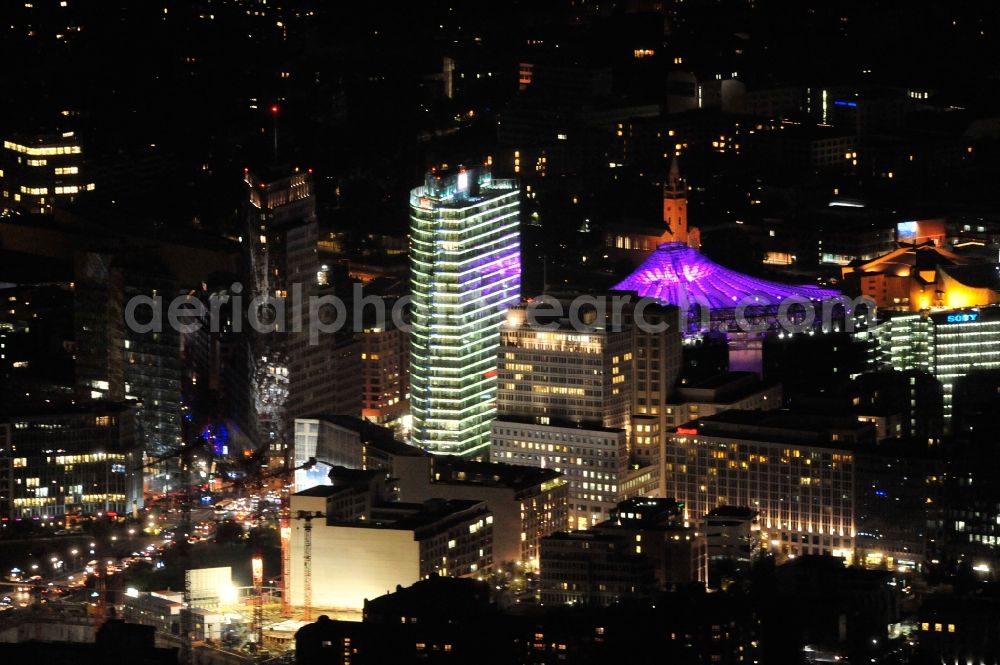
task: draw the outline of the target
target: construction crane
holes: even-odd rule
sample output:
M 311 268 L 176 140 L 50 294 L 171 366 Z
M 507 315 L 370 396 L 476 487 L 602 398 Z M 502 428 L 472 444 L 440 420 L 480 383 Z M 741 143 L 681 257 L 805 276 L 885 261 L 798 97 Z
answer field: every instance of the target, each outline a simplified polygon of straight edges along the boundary
M 283 485 L 280 495 L 279 532 L 281 551 L 281 567 L 282 581 L 281 604 L 281 614 L 283 618 L 291 618 L 290 590 L 289 579 L 291 563 L 290 559 L 291 539 L 290 500 L 288 488 L 289 483 L 287 480 Z
M 183 599 L 181 617 L 181 644 L 180 665 L 189 665 L 193 664 L 193 639 L 191 621 L 191 590 L 189 570 L 189 540 L 191 532 L 191 469 L 195 453 L 199 452 L 199 447 L 186 445 L 182 442 L 180 447 L 165 455 L 158 456 L 139 468 L 143 470 L 154 467 L 165 461 L 176 458 L 180 462 L 181 482 L 181 517 L 180 530 L 183 536 L 178 543 L 180 557 L 184 574 Z
M 304 463 L 294 467 L 288 467 L 242 479 L 231 479 L 217 489 L 221 490 L 237 487 L 241 488 L 258 483 L 261 489 L 268 480 L 278 478 L 282 479 L 281 504 L 279 517 L 282 569 L 281 615 L 286 618 L 291 616 L 290 588 L 289 583 L 291 534 L 289 497 L 288 486 L 294 482 L 295 471 L 312 469 L 318 463 L 333 466 L 310 456 Z M 190 446 L 183 446 L 171 453 L 155 458 L 144 465 L 142 469 L 154 467 L 167 460 L 176 458 L 180 460 L 182 477 L 181 530 L 184 535 L 182 548 L 185 576 L 183 603 L 186 608 L 190 607 L 191 592 L 188 571 L 188 540 L 191 530 L 191 470 L 194 455 L 199 448 Z M 262 596 L 263 574 L 263 560 L 260 552 L 256 552 L 252 561 L 255 592 L 253 615 L 253 626 L 259 649 L 262 645 L 263 625 L 263 603 Z M 181 628 L 182 642 L 181 665 L 189 665 L 193 662 L 191 616 L 189 611 L 182 614 Z M 311 612 L 307 602 L 306 620 L 310 620 Z M 311 541 L 306 552 L 311 558 Z M 311 539 L 311 522 L 307 530 Z M 311 570 L 308 581 L 311 587 Z M 260 564 L 258 579 L 258 560 Z
M 291 617 L 292 612 L 291 601 L 291 590 L 289 582 L 291 567 L 291 511 L 288 487 L 290 483 L 285 483 L 281 495 L 280 529 L 282 556 L 282 617 L 287 618 Z M 306 463 L 289 471 L 293 474 L 298 469 L 308 470 L 312 468 L 319 463 L 332 467 L 329 463 L 318 460 L 314 457 L 310 457 Z M 308 534 L 311 542 L 311 522 Z M 309 612 L 307 603 L 307 617 Z
M 322 512 L 299 511 L 296 518 L 304 521 L 303 548 L 303 621 L 310 622 L 312 613 L 312 519 L 326 517 Z
M 282 496 L 282 574 L 282 615 L 287 618 L 291 616 L 291 589 L 289 583 L 289 579 L 291 567 L 291 516 L 290 501 L 286 491 Z M 324 516 L 320 513 L 308 514 L 304 511 L 299 511 L 298 518 L 305 520 L 304 531 L 304 553 L 305 567 L 304 572 L 305 594 L 304 621 L 311 621 L 311 547 L 312 529 L 311 518 Z M 307 463 L 298 468 L 308 469 L 313 467 L 317 464 L 323 464 L 332 468 L 333 464 L 311 457 Z
M 262 648 L 263 642 L 263 559 L 261 555 L 255 554 L 252 560 L 252 572 L 254 591 L 253 620 L 252 624 L 258 650 Z
M 192 484 L 191 472 L 197 447 L 182 446 L 168 454 L 152 459 L 139 469 L 145 469 L 157 466 L 163 462 L 175 458 L 180 461 L 182 478 L 181 529 L 183 540 L 181 552 L 185 576 L 184 581 L 183 604 L 186 611 L 181 614 L 181 639 L 182 645 L 180 661 L 181 665 L 191 665 L 193 661 L 193 633 L 191 623 L 191 591 L 189 569 L 188 539 L 191 533 Z M 262 648 L 263 632 L 263 555 L 259 551 L 254 554 L 252 561 L 252 573 L 255 596 L 253 607 L 252 627 L 258 649 Z M 283 477 L 285 486 L 296 471 L 311 469 L 317 464 L 316 458 L 309 458 L 304 464 L 288 469 L 281 469 L 268 473 L 256 474 L 248 478 L 232 479 L 217 489 L 240 488 L 259 483 L 261 489 L 268 479 Z M 283 570 L 285 569 L 289 546 L 287 539 L 282 537 L 282 552 Z M 282 606 L 287 605 L 287 573 L 283 578 Z M 287 492 L 283 492 L 283 514 L 287 513 Z
M 279 531 L 281 550 L 282 589 L 281 594 L 281 615 L 285 618 L 291 617 L 292 613 L 290 598 L 291 592 L 288 580 L 291 566 L 291 513 L 288 487 L 294 482 L 295 471 L 312 469 L 318 464 L 333 466 L 328 463 L 318 460 L 314 457 L 310 457 L 303 463 L 295 467 L 283 468 L 256 476 L 255 480 L 262 486 L 267 480 L 279 478 L 283 481 L 280 494 Z M 246 479 L 229 481 L 228 487 L 240 487 L 249 484 Z

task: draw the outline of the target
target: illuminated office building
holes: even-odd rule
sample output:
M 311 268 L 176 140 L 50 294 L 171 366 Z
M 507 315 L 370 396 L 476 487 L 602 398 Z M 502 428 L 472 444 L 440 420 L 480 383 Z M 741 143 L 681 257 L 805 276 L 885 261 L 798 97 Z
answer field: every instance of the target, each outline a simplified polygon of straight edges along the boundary
M 628 469 L 628 445 L 633 374 L 633 328 L 624 320 L 615 322 L 610 304 L 605 319 L 580 315 L 587 327 L 579 329 L 566 317 L 546 315 L 548 304 L 541 304 L 535 309 L 523 306 L 512 309 L 500 330 L 498 417 L 493 426 L 491 459 L 495 462 L 555 470 L 565 475 L 569 483 L 569 512 L 571 528 L 586 528 L 604 520 L 623 497 Z M 570 304 L 566 301 L 562 309 L 567 312 Z
M 553 470 L 564 475 L 569 485 L 569 520 L 571 529 L 586 529 L 607 519 L 620 501 L 640 493 L 627 491 L 628 480 L 637 472 L 629 472 L 627 434 L 623 429 L 604 428 L 594 424 L 584 427 L 577 423 L 545 417 L 533 418 L 506 416 L 494 421 L 492 431 L 491 462 Z
M 423 503 L 430 500 L 484 500 L 494 517 L 492 547 L 496 562 L 520 562 L 530 566 L 537 565 L 540 538 L 567 529 L 568 484 L 555 469 L 539 469 L 469 460 L 456 456 L 434 456 L 396 439 L 392 431 L 364 419 L 346 416 L 295 419 L 295 467 L 301 467 L 312 456 L 321 462 L 309 468 L 296 471 L 296 492 L 322 485 L 337 485 L 336 474 L 330 471 L 330 466 L 380 472 L 390 480 L 389 493 L 399 501 L 407 503 Z
M 33 214 L 51 214 L 54 205 L 72 202 L 77 195 L 95 188 L 94 184 L 86 181 L 82 172 L 82 149 L 74 131 L 57 134 L 5 139 L 0 154 L 0 209 L 20 209 Z
M 682 525 L 681 508 L 674 499 L 652 498 L 631 498 L 623 502 L 612 512 L 611 519 L 592 528 L 592 532 L 609 535 L 625 536 L 624 549 L 642 556 L 651 562 L 658 588 L 670 591 L 680 585 L 697 584 L 706 585 L 708 580 L 708 563 L 706 534 L 695 527 Z
M 407 411 L 408 376 L 410 345 L 404 330 L 388 321 L 385 327 L 366 326 L 361 333 L 361 375 L 363 384 L 362 405 L 362 416 L 377 423 L 386 423 L 397 419 Z
M 631 323 L 633 312 L 629 306 L 620 310 L 609 298 L 599 319 L 600 308 L 580 312 L 580 320 L 559 316 L 554 301 L 512 309 L 501 329 L 498 417 L 493 426 L 491 454 L 492 461 L 555 470 L 565 475 L 569 486 L 571 528 L 585 529 L 607 519 L 618 502 L 631 497 L 653 495 L 660 489 L 661 469 L 658 456 L 633 455 L 639 446 L 659 442 L 659 415 L 655 416 L 656 433 L 645 433 L 645 426 L 635 427 L 634 390 L 642 390 L 642 405 L 670 392 L 679 367 L 680 335 L 677 325 L 662 333 L 643 332 Z M 677 308 L 659 308 L 656 313 L 676 318 Z M 636 354 L 643 373 L 636 378 Z M 569 301 L 563 303 L 562 312 L 572 311 Z
M 0 507 L 3 519 L 63 518 L 109 512 L 125 515 L 142 506 L 142 449 L 135 442 L 134 408 L 115 402 L 92 401 L 64 407 L 38 407 L 0 422 Z
M 633 417 L 632 461 L 640 464 L 656 467 L 660 485 L 658 493 L 661 497 L 671 496 L 665 484 L 667 477 L 662 443 L 671 431 L 689 421 L 731 409 L 750 410 L 763 410 L 776 409 L 782 407 L 782 390 L 780 384 L 762 382 L 757 375 L 749 372 L 733 372 L 714 376 L 696 382 L 679 384 L 669 399 L 651 400 L 648 415 L 641 397 L 637 413 Z M 656 361 L 655 356 L 647 362 L 655 367 Z M 640 369 L 643 363 L 641 354 L 639 363 Z M 637 353 L 643 350 L 640 346 Z
M 941 382 L 944 394 L 944 415 L 946 423 L 950 423 L 953 391 L 956 380 L 974 370 L 1000 369 L 1000 307 L 983 307 L 930 313 L 893 315 L 879 326 L 879 340 L 882 362 L 895 370 L 921 369 L 931 374 Z
M 401 501 L 421 503 L 432 499 L 485 501 L 494 518 L 492 548 L 495 563 L 517 562 L 530 568 L 537 568 L 542 538 L 568 529 L 568 483 L 555 469 L 541 469 L 469 460 L 455 456 L 427 456 L 422 458 L 433 468 L 431 473 L 399 480 L 399 497 Z
M 250 248 L 254 281 L 255 295 L 268 294 L 274 296 L 287 295 L 288 276 L 286 234 L 289 228 L 314 220 L 316 215 L 316 203 L 313 187 L 312 170 L 276 169 L 255 172 L 246 169 L 244 175 L 247 197 L 248 244 Z
M 637 416 L 643 414 L 662 417 L 666 412 L 664 405 L 674 397 L 682 366 L 682 331 L 679 318 L 680 310 L 673 306 L 645 307 L 642 313 L 643 320 L 648 326 L 633 326 L 635 353 L 632 415 Z M 665 327 L 663 331 L 657 331 L 656 326 Z
M 604 427 L 628 429 L 631 402 L 633 355 L 632 348 L 633 329 L 623 322 L 618 325 L 611 319 L 590 322 L 587 330 L 578 330 L 565 318 L 550 322 L 544 330 L 529 323 L 526 307 L 522 306 L 510 311 L 500 330 L 499 379 L 497 408 L 500 416 L 550 417 L 581 423 L 595 423 Z M 540 315 L 543 310 L 539 307 L 534 313 Z
M 411 377 L 412 443 L 436 453 L 471 455 L 485 454 L 490 438 L 490 425 L 496 413 L 497 383 L 497 358 L 501 325 L 508 309 L 519 301 L 521 276 L 519 242 L 519 190 L 515 180 L 494 180 L 488 167 L 428 172 L 424 185 L 410 192 L 411 287 L 412 292 Z
M 135 330 L 125 324 L 124 307 L 134 297 L 160 298 L 166 303 L 177 290 L 177 281 L 170 269 L 158 258 L 149 254 L 134 251 L 126 253 L 79 252 L 75 260 L 73 310 L 76 353 L 75 383 L 78 394 L 86 399 L 135 402 L 137 407 L 134 419 L 138 443 L 152 456 L 168 455 L 181 444 L 181 396 L 183 376 L 181 335 L 175 327 L 165 325 L 160 332 Z
M 786 411 L 732 411 L 686 423 L 670 435 L 665 447 L 668 492 L 684 505 L 686 519 L 698 523 L 719 506 L 746 507 L 758 512 L 762 543 L 778 555 L 829 554 L 851 560 L 854 552 L 855 524 L 855 465 L 853 447 L 874 442 L 874 429 L 852 417 L 802 415 Z

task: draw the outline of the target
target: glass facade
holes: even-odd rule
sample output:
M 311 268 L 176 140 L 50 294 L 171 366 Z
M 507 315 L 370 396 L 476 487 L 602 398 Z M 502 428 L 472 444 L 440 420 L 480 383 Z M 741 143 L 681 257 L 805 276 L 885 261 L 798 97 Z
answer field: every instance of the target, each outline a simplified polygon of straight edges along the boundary
M 944 416 L 946 424 L 950 422 L 952 413 L 952 395 L 955 382 L 973 369 L 982 370 L 1000 369 L 1000 307 L 987 307 L 935 312 L 928 315 L 918 314 L 894 315 L 880 326 L 879 340 L 883 364 L 898 370 L 921 369 L 934 375 L 942 384 L 944 395 Z
M 0 509 L 3 519 L 61 518 L 72 515 L 89 515 L 110 512 L 126 515 L 143 505 L 142 449 L 135 440 L 134 408 L 122 403 L 91 401 L 78 403 L 65 411 L 55 410 L 48 413 L 10 416 L 9 422 L 0 423 Z
M 519 188 L 515 180 L 493 180 L 489 168 L 459 169 L 443 173 L 430 172 L 423 186 L 410 191 L 411 220 L 410 233 L 412 310 L 411 334 L 411 377 L 412 443 L 435 453 L 471 455 L 485 454 L 490 440 L 490 425 L 496 413 L 497 367 L 500 327 L 508 309 L 519 302 L 521 273 L 519 235 Z
M 918 369 L 930 373 L 934 373 L 933 358 L 933 324 L 930 319 L 920 314 L 903 314 L 893 316 L 885 321 L 879 328 L 878 338 L 883 362 L 896 370 Z

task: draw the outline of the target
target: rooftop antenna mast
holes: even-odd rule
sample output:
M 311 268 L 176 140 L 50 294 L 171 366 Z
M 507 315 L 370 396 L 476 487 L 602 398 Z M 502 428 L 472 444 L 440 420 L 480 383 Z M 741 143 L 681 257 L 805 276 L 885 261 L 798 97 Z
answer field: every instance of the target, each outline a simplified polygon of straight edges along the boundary
M 278 117 L 280 110 L 279 105 L 275 103 L 269 108 L 273 119 L 273 142 L 274 160 L 277 164 L 278 156 Z

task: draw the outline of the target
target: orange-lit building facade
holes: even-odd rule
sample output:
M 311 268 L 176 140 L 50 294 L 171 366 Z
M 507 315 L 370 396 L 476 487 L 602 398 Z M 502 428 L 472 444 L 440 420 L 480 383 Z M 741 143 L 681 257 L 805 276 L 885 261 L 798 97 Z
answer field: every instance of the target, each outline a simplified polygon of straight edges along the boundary
M 968 259 L 936 244 L 932 238 L 920 244 L 906 245 L 871 261 L 842 267 L 842 275 L 848 290 L 873 299 L 878 308 L 902 311 L 918 311 L 992 305 L 1000 303 L 1000 282 L 994 265 L 972 262 Z

